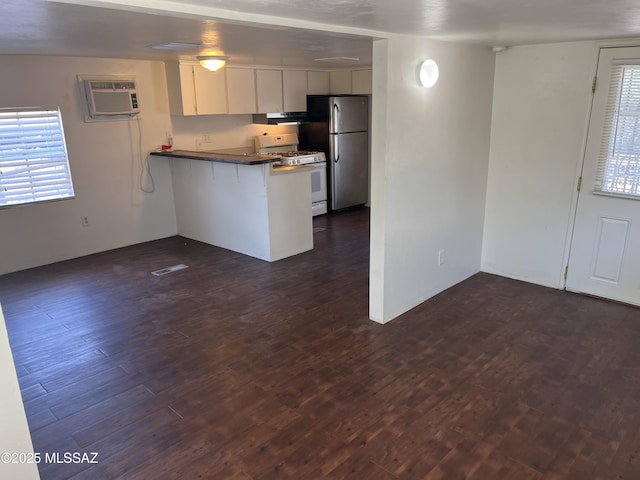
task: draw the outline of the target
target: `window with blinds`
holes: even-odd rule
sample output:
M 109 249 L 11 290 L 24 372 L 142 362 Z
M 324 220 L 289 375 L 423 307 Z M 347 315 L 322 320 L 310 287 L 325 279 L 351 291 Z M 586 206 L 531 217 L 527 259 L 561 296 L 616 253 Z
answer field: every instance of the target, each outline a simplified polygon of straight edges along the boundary
M 26 108 L 15 108 L 11 109 L 0 109 L 0 208 L 4 207 L 73 197 L 74 193 L 66 148 L 61 114 L 59 109 Z
M 613 64 L 605 117 L 605 121 L 596 177 L 595 192 L 640 197 L 640 64 Z

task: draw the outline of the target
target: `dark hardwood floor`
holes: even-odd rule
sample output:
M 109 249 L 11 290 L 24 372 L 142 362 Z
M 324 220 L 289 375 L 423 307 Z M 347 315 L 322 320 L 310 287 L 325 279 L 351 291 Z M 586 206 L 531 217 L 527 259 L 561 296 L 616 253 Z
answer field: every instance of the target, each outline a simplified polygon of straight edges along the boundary
M 368 210 L 316 218 L 315 250 L 271 264 L 179 237 L 143 244 L 0 277 L 0 295 L 36 452 L 98 452 L 98 465 L 40 463 L 42 479 L 289 479 L 572 480 L 640 478 L 640 310 L 481 273 L 437 296 L 383 327 L 368 320 Z M 190 267 L 158 278 L 149 272 L 180 263 Z

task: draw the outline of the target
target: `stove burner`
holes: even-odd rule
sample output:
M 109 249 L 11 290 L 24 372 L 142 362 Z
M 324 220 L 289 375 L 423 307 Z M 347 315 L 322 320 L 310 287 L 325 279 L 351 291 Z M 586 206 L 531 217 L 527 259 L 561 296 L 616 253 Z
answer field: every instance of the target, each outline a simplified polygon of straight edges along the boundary
M 314 155 L 320 152 L 308 151 L 301 151 L 297 150 L 299 151 L 291 151 L 280 153 L 281 156 L 288 157 L 297 157 L 301 156 Z
M 280 157 L 280 160 L 275 162 L 274 165 L 292 166 L 301 165 L 305 165 L 326 162 L 326 158 L 325 153 L 317 151 L 295 150 L 297 143 L 272 145 L 264 143 L 265 137 L 259 136 L 256 140 L 257 149 L 258 153 L 273 156 Z

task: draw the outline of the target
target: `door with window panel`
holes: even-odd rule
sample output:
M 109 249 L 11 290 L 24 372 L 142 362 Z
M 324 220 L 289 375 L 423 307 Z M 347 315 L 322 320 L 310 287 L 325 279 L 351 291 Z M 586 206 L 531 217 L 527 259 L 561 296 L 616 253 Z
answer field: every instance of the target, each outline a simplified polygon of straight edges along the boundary
M 640 306 L 640 47 L 628 48 L 601 48 L 597 74 L 597 87 L 594 95 L 575 221 L 572 238 L 566 284 L 568 290 L 594 295 Z

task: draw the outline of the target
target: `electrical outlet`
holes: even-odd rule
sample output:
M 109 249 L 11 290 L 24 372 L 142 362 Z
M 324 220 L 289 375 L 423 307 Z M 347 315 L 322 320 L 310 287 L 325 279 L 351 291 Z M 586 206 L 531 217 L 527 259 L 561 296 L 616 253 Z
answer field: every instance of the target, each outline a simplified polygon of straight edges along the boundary
M 83 227 L 87 227 L 90 226 L 89 220 L 87 216 L 81 216 L 81 223 Z
M 445 251 L 444 249 L 440 249 L 438 253 L 438 266 L 443 266 L 445 262 Z

